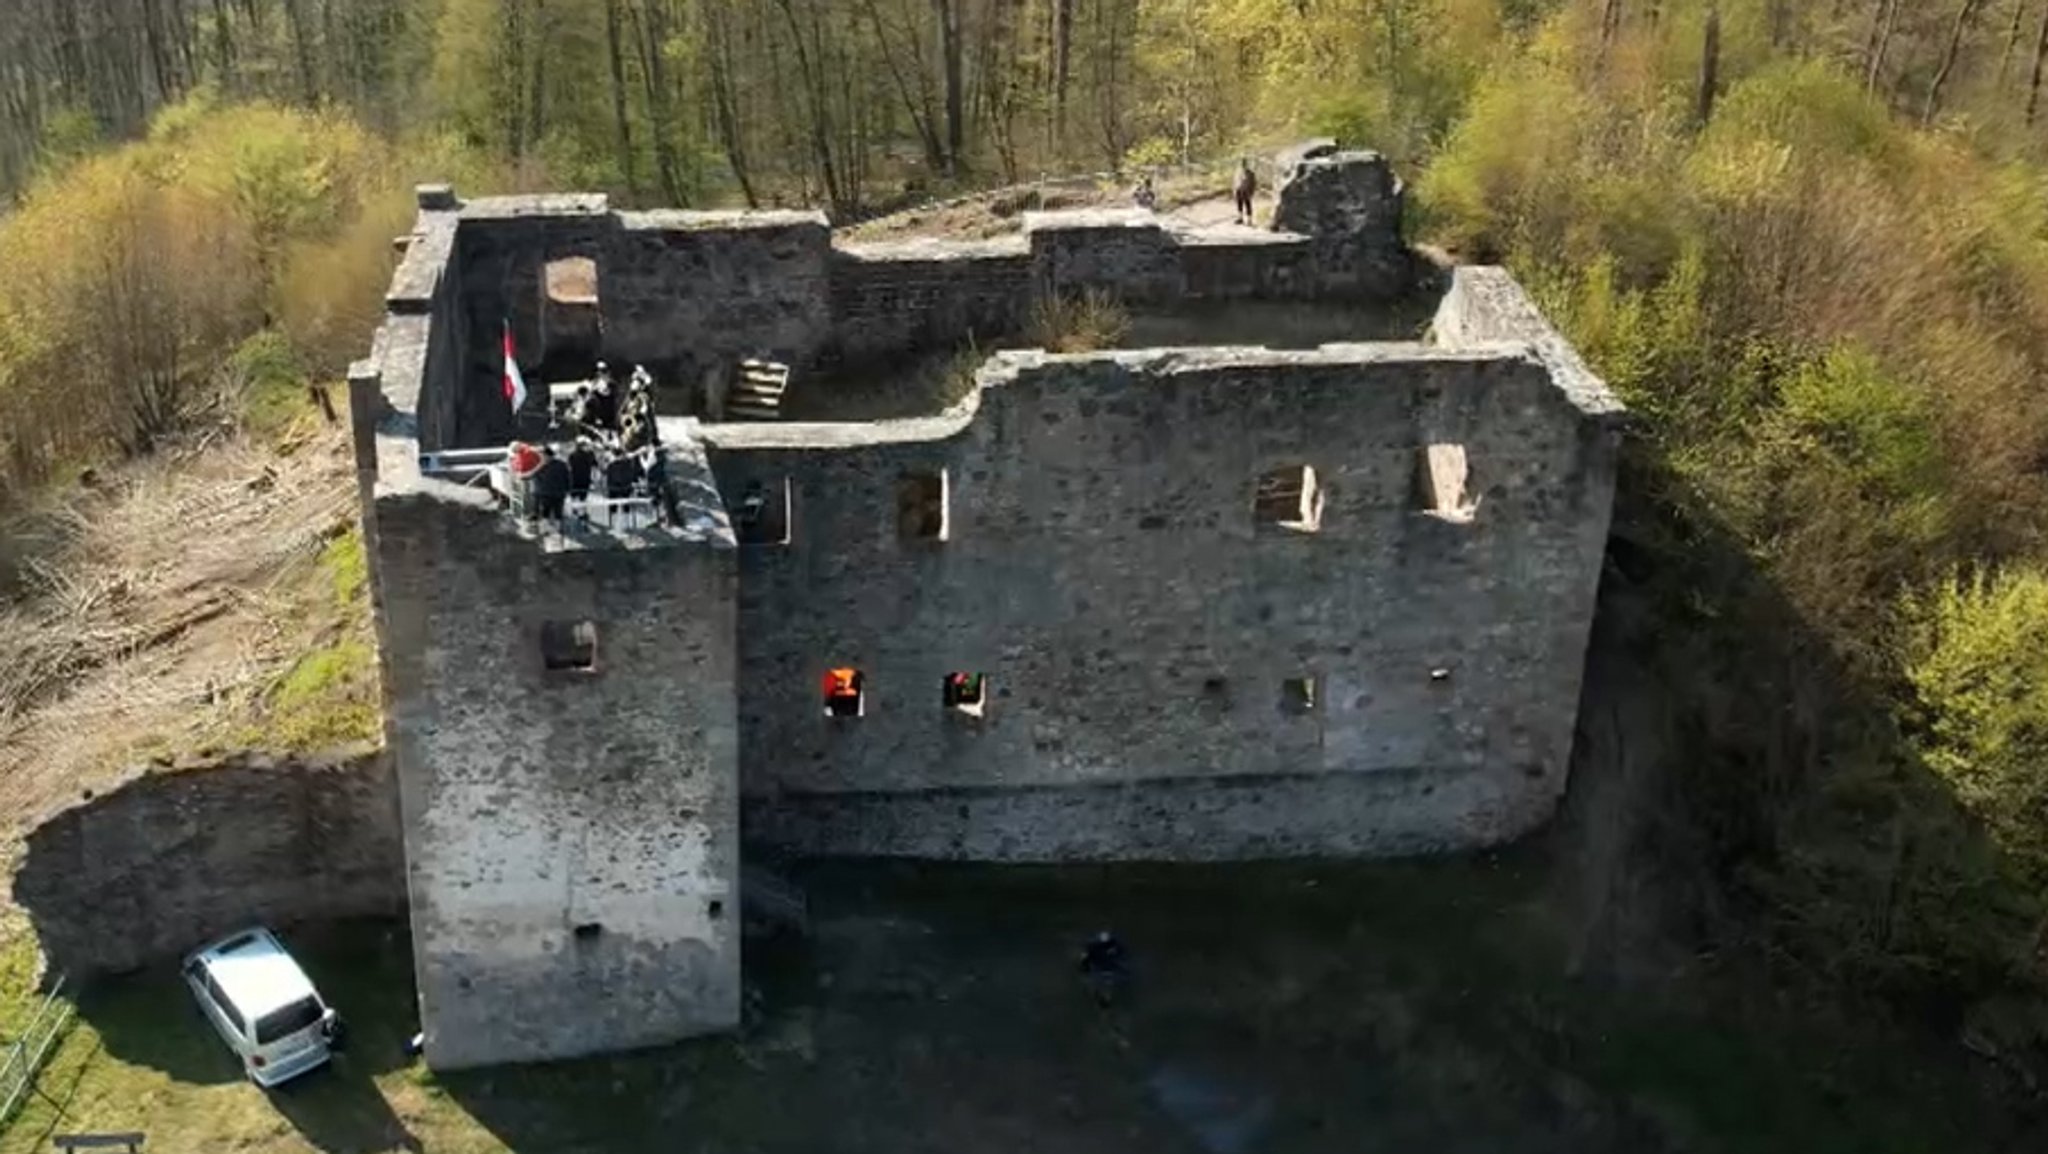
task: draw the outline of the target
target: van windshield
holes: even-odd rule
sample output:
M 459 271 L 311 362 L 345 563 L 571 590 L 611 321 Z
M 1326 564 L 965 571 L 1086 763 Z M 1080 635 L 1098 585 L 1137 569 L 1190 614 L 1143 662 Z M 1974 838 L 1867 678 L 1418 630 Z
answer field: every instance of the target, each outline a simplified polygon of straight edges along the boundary
M 262 1016 L 256 1023 L 255 1040 L 259 1045 L 271 1043 L 296 1033 L 319 1022 L 323 1015 L 323 1008 L 315 997 L 308 996 Z

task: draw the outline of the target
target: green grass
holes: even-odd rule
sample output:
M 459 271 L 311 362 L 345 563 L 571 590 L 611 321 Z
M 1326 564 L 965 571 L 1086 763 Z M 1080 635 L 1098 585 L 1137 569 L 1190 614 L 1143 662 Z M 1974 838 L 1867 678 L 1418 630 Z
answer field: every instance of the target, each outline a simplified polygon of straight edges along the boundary
M 381 731 L 377 660 L 370 623 L 367 561 L 359 528 L 351 528 L 327 544 L 319 559 L 316 579 L 304 596 L 308 611 L 329 622 L 321 629 L 319 642 L 301 655 L 263 694 L 254 715 L 237 721 L 215 745 L 310 753 L 376 740 Z
M 147 1129 L 155 1149 L 273 1152 L 422 1150 L 468 1154 L 514 1150 L 1198 1150 L 1201 1118 L 1177 1112 L 1162 1083 L 1209 1083 L 1266 1106 L 1265 1133 L 1247 1149 L 1295 1153 L 1436 1150 L 1901 1154 L 1986 1149 L 1967 1092 L 1916 1049 L 1874 1029 L 1727 1012 L 1710 985 L 1597 988 L 1564 977 L 1540 859 L 1524 854 L 1421 864 L 1018 868 L 826 865 L 803 870 L 817 930 L 809 942 L 749 943 L 748 982 L 763 991 L 763 1014 L 746 1032 L 625 1056 L 432 1076 L 400 1055 L 414 1024 L 407 937 L 401 926 L 368 922 L 290 941 L 350 1023 L 352 1043 L 336 1069 L 269 1096 L 244 1083 L 167 966 L 96 989 L 81 1004 L 81 1023 L 43 1081 L 69 1129 Z M 1132 942 L 1139 982 L 1130 1004 L 1105 1017 L 1082 997 L 1071 967 L 1075 943 L 1105 923 Z M 42 1100 L 0 1142 L 0 1154 L 44 1149 L 57 1112 Z

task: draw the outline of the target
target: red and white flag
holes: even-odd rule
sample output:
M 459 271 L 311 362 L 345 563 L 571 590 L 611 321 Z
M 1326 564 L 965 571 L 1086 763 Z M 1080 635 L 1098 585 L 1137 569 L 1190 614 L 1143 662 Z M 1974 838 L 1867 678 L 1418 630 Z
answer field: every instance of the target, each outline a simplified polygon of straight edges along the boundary
M 504 362 L 503 379 L 503 393 L 515 414 L 523 408 L 528 393 L 517 361 L 511 329 L 508 320 L 504 326 L 503 347 Z

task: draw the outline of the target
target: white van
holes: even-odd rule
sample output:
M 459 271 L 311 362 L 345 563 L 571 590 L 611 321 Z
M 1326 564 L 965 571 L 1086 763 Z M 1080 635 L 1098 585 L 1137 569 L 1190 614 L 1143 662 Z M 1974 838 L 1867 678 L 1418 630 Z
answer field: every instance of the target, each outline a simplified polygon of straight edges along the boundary
M 325 1004 L 301 968 L 270 930 L 253 927 L 190 954 L 184 966 L 184 977 L 204 1013 L 242 1063 L 248 1076 L 261 1087 L 270 1088 L 327 1063 L 339 1040 L 339 1017 Z

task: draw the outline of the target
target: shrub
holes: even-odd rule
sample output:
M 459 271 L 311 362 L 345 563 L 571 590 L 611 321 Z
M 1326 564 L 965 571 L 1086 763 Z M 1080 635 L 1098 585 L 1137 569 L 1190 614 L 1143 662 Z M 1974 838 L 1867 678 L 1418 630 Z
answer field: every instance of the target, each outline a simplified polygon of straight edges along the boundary
M 1985 825 L 2014 868 L 2036 885 L 2048 884 L 2048 572 L 2029 566 L 1947 580 L 1907 603 L 1915 627 L 1908 675 L 1916 697 L 1919 743 L 1927 765 L 1949 784 L 1960 803 Z
M 1129 332 L 1130 322 L 1128 314 L 1112 295 L 1091 288 L 1078 296 L 1047 296 L 1035 304 L 1029 326 L 1029 339 L 1040 348 L 1059 353 L 1083 353 L 1115 348 Z

